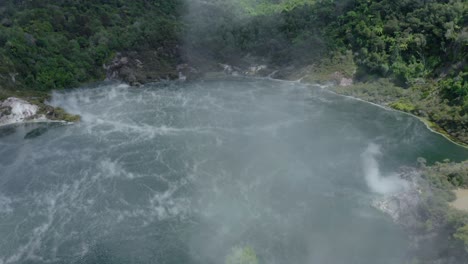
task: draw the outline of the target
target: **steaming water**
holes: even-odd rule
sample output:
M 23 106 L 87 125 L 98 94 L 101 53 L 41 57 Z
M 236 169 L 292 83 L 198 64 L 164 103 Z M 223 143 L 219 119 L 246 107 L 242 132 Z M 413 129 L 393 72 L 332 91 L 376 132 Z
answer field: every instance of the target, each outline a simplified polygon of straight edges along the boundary
M 446 158 L 461 159 L 468 157 L 467 152 L 426 129 L 424 125 L 412 117 L 332 94 L 317 87 L 308 87 L 302 84 L 261 80 L 228 79 L 184 84 L 172 83 L 146 86 L 138 89 L 112 84 L 55 94 L 52 103 L 83 116 L 82 123 L 68 126 L 25 125 L 0 129 L 0 263 L 223 263 L 232 248 L 249 246 L 255 250 L 261 263 L 315 263 L 319 264 L 362 263 L 401 263 L 407 252 L 408 238 L 388 217 L 371 206 L 372 199 L 405 187 L 393 175 L 401 165 L 414 165 L 417 157 L 424 156 L 430 161 Z

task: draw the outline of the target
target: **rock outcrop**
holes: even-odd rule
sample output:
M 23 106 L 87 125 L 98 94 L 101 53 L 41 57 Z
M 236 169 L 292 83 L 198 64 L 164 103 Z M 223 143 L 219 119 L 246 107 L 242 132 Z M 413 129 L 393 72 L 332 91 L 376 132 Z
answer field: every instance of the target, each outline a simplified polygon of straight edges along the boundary
M 351 78 L 347 78 L 343 73 L 339 72 L 334 72 L 330 77 L 331 80 L 335 83 L 340 86 L 345 87 L 353 85 L 353 79 Z
M 419 227 L 421 220 L 418 209 L 422 200 L 421 196 L 425 184 L 421 177 L 421 173 L 419 170 L 410 168 L 404 168 L 400 175 L 400 177 L 408 183 L 406 187 L 400 191 L 395 193 L 385 195 L 376 199 L 372 202 L 372 206 L 389 215 L 393 220 L 395 222 L 405 227 L 410 229 Z
M 39 110 L 39 107 L 19 98 L 11 97 L 0 103 L 0 125 L 6 125 L 10 124 L 23 122 L 37 118 L 38 118 L 37 114 Z
M 67 113 L 66 111 L 59 107 L 55 107 L 42 103 L 34 104 L 22 99 L 14 97 L 10 97 L 5 100 L 0 102 L 0 126 L 28 122 L 48 122 L 71 123 L 80 121 L 80 116 Z

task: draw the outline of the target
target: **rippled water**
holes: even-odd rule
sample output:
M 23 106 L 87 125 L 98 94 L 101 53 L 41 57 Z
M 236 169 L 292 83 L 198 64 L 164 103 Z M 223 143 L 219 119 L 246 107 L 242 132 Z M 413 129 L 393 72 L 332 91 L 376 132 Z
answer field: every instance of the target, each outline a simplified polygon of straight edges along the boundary
M 371 200 L 381 195 L 369 182 L 369 174 L 379 174 L 380 183 L 388 183 L 384 175 L 390 175 L 405 165 L 414 165 L 417 157 L 424 156 L 430 161 L 446 158 L 457 160 L 468 157 L 468 152 L 426 129 L 422 123 L 410 116 L 332 94 L 320 88 L 295 83 L 247 79 L 228 79 L 183 84 L 171 83 L 132 88 L 116 84 L 108 84 L 54 94 L 52 103 L 82 116 L 82 123 L 67 126 L 37 124 L 2 128 L 0 132 L 0 263 L 222 263 L 233 248 L 247 246 L 255 250 L 261 263 L 364 263 L 401 263 L 407 251 L 408 240 L 404 232 L 386 216 L 371 206 Z

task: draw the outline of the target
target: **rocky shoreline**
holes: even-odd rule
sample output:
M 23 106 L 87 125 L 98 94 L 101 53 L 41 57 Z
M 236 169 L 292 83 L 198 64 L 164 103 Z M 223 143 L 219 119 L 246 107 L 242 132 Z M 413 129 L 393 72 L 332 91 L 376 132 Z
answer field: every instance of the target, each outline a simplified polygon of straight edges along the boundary
M 9 97 L 3 101 L 0 101 L 0 126 L 13 125 L 23 123 L 51 122 L 72 123 L 76 122 L 80 120 L 79 116 L 66 113 L 63 109 L 42 103 L 32 103 L 26 100 L 15 97 Z
M 424 88 L 412 88 L 404 89 L 396 86 L 387 80 L 383 79 L 372 82 L 362 83 L 357 83 L 348 87 L 337 86 L 331 87 L 332 91 L 338 94 L 352 97 L 380 105 L 384 107 L 403 112 L 414 116 L 421 120 L 430 130 L 443 136 L 453 142 L 464 147 L 468 147 L 468 128 L 466 122 L 460 121 L 459 123 L 455 122 L 455 113 L 457 108 L 449 105 L 445 102 L 443 102 L 443 98 L 435 94 L 429 97 L 424 97 L 429 92 L 422 89 Z
M 39 107 L 24 100 L 14 97 L 10 97 L 0 103 L 0 125 L 7 125 L 11 124 L 24 122 L 28 121 L 43 120 L 47 120 L 44 115 L 38 115 Z
M 417 210 L 416 210 L 422 199 L 421 195 L 427 186 L 421 178 L 421 171 L 413 168 L 403 168 L 399 175 L 407 184 L 404 189 L 397 192 L 388 194 L 375 198 L 372 202 L 372 206 L 377 209 L 390 216 L 394 222 L 407 228 L 413 228 L 419 225 Z

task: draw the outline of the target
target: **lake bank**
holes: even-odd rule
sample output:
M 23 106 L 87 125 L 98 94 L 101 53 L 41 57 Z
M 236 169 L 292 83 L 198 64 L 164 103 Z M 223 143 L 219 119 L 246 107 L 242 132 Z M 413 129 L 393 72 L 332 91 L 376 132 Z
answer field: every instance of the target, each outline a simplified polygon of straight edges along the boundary
M 412 115 L 424 122 L 429 129 L 443 136 L 449 140 L 461 146 L 468 147 L 468 141 L 467 124 L 456 110 L 456 106 L 450 106 L 444 103 L 440 95 L 435 95 L 430 98 L 425 94 L 430 93 L 424 89 L 435 89 L 430 84 L 417 86 L 405 89 L 398 87 L 386 80 L 380 80 L 366 83 L 357 83 L 346 87 L 340 86 L 334 86 L 329 89 L 339 94 L 357 98 Z
M 436 124 L 426 118 L 416 115 L 415 114 L 398 109 L 392 107 L 387 104 L 381 104 L 377 103 L 364 99 L 354 96 L 343 93 L 338 92 L 337 90 L 332 88 L 327 90 L 339 96 L 344 96 L 348 98 L 365 102 L 385 109 L 391 111 L 395 111 L 412 116 L 416 118 L 422 122 L 427 128 L 429 130 L 434 133 L 438 134 L 442 136 L 454 144 L 468 149 L 468 144 L 465 143 L 452 136 L 445 131 Z

